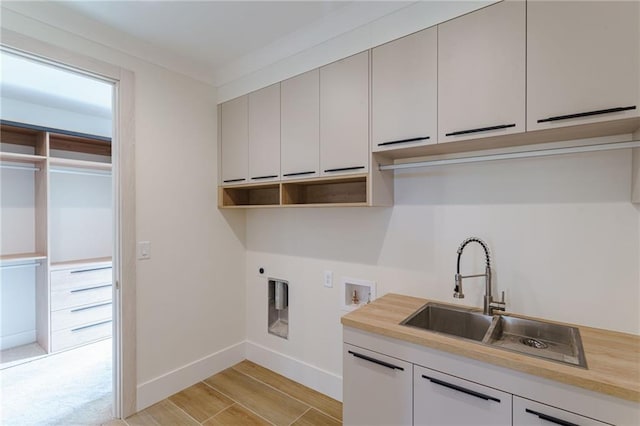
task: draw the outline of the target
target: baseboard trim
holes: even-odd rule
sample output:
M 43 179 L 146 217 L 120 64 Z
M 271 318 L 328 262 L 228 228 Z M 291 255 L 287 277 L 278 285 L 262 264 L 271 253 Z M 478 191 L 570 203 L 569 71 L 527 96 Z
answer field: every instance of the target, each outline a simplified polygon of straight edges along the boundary
M 28 331 L 0 337 L 0 350 L 4 350 L 23 345 L 31 343 L 36 342 L 36 329 Z
M 251 341 L 246 341 L 246 359 L 260 365 L 286 377 L 333 398 L 342 402 L 342 377 L 284 354 L 280 353 Z
M 236 364 L 245 359 L 245 349 L 246 343 L 243 341 L 202 358 L 148 381 L 142 383 L 137 386 L 137 411 L 142 410 L 190 386 L 204 379 Z

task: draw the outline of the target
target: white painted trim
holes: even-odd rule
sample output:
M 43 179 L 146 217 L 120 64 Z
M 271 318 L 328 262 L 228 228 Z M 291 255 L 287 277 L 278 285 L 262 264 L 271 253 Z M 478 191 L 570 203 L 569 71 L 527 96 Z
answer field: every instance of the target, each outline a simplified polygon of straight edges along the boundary
M 288 378 L 337 400 L 342 402 L 342 377 L 302 361 L 275 351 L 254 342 L 246 341 L 246 359 L 251 361 Z
M 4 350 L 23 345 L 35 342 L 36 340 L 36 330 L 34 329 L 28 331 L 4 336 L 0 336 L 0 350 Z
M 186 388 L 242 361 L 245 359 L 245 342 L 243 341 L 214 353 L 150 380 L 138 385 L 137 392 L 137 411 L 143 410 L 149 406 L 166 398 Z

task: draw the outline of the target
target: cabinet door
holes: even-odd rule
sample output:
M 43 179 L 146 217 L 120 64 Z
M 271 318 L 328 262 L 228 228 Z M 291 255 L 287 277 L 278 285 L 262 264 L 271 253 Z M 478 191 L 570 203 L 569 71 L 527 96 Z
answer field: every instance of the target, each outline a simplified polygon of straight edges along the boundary
M 368 51 L 366 51 L 320 68 L 320 162 L 322 175 L 331 175 L 351 173 L 362 173 L 368 170 L 369 145 L 368 140 L 369 91 L 368 64 Z
M 512 407 L 512 395 L 484 386 L 419 366 L 414 366 L 414 425 L 511 425 Z
M 566 426 L 603 426 L 607 424 L 605 423 L 573 413 L 516 396 L 513 396 L 513 426 L 548 426 L 554 424 Z
M 525 1 L 505 1 L 468 14 L 444 23 L 438 26 L 438 121 L 439 143 L 525 132 Z
M 536 1 L 527 3 L 527 131 L 639 116 L 640 98 L 640 71 L 639 67 L 640 45 L 640 3 L 636 1 Z
M 221 105 L 221 168 L 222 184 L 246 183 L 248 174 L 248 106 L 247 95 L 226 102 Z
M 400 360 L 344 343 L 343 352 L 343 421 L 345 425 L 410 425 L 412 421 L 412 364 Z
M 433 27 L 372 49 L 372 152 L 437 143 L 437 28 Z
M 320 107 L 319 94 L 319 70 L 316 69 L 284 81 L 281 84 L 281 126 L 282 131 L 281 140 L 281 170 L 283 179 L 304 178 L 319 176 L 319 111 Z
M 249 134 L 249 175 L 251 182 L 259 182 L 279 179 L 280 172 L 280 82 L 249 94 L 248 118 Z

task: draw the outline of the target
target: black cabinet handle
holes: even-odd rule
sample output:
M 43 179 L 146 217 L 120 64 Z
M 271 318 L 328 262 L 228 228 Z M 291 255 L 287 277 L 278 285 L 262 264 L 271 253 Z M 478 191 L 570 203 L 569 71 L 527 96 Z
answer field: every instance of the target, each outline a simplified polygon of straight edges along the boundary
M 380 143 L 376 144 L 379 146 L 384 146 L 398 144 L 407 143 L 430 139 L 429 135 L 424 137 L 410 138 L 408 139 L 398 140 Z
M 266 179 L 275 178 L 278 176 L 276 175 L 264 175 L 266 176 L 251 177 L 252 180 L 257 180 Z
M 552 423 L 564 426 L 579 426 L 579 425 L 547 415 L 539 412 L 534 411 L 529 409 L 525 409 L 526 412 L 537 416 L 541 419 Z
M 473 129 L 458 131 L 444 134 L 446 135 L 444 136 L 453 136 L 466 134 L 482 132 L 502 129 L 514 127 L 516 126 L 515 122 L 514 124 L 506 124 L 487 127 Z
M 356 166 L 352 167 L 347 167 L 341 168 L 327 169 L 323 171 L 325 172 L 330 172 L 349 171 L 354 170 L 363 169 L 366 167 L 364 166 Z
M 92 309 L 101 307 L 105 306 L 110 305 L 113 303 L 111 302 L 105 302 L 107 303 L 103 303 L 90 306 L 86 307 L 72 309 L 70 312 L 73 313 L 79 312 Z
M 289 173 L 283 174 L 284 177 L 297 176 L 307 175 L 317 173 L 314 171 L 304 171 L 306 172 L 301 172 Z
M 80 327 L 72 329 L 71 332 L 75 332 L 90 328 L 96 327 L 105 324 L 110 323 L 113 321 L 111 320 L 107 320 L 101 322 Z
M 484 400 L 491 400 L 500 403 L 500 399 L 481 393 L 468 389 L 449 383 L 433 378 L 423 375 L 421 376 L 433 383 L 464 393 Z
M 633 106 L 611 108 L 586 112 L 572 114 L 557 116 L 555 116 L 537 120 L 538 123 L 549 122 L 591 116 L 611 113 L 620 112 L 631 110 L 635 110 L 637 106 L 633 105 Z
M 404 368 L 397 366 L 393 364 L 370 357 L 356 352 L 350 351 L 348 351 L 348 353 L 353 355 L 354 357 L 362 359 L 394 370 L 399 370 L 404 371 Z
M 79 289 L 71 290 L 70 293 L 76 293 L 93 290 L 109 287 L 113 286 L 112 285 L 111 283 L 107 284 L 104 284 L 92 287 L 83 288 Z
M 244 181 L 247 180 L 243 178 L 240 178 L 236 179 L 231 179 L 225 180 L 222 182 L 226 183 L 228 183 Z
M 108 266 L 104 267 L 92 268 L 88 269 L 74 270 L 70 272 L 71 274 L 87 272 L 96 271 L 101 270 L 110 269 L 113 267 L 111 266 Z

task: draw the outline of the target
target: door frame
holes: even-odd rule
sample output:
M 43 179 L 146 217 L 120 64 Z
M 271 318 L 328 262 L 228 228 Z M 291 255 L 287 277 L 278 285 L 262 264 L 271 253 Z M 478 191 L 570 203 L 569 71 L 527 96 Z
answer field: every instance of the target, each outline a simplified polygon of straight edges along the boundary
M 126 69 L 79 54 L 3 28 L 0 34 L 0 47 L 4 50 L 107 81 L 114 84 L 112 155 L 113 223 L 113 276 L 114 280 L 113 363 L 114 418 L 126 418 L 136 412 L 137 381 L 136 368 L 136 265 L 135 250 L 136 246 L 135 201 L 135 137 L 134 106 L 134 73 Z

